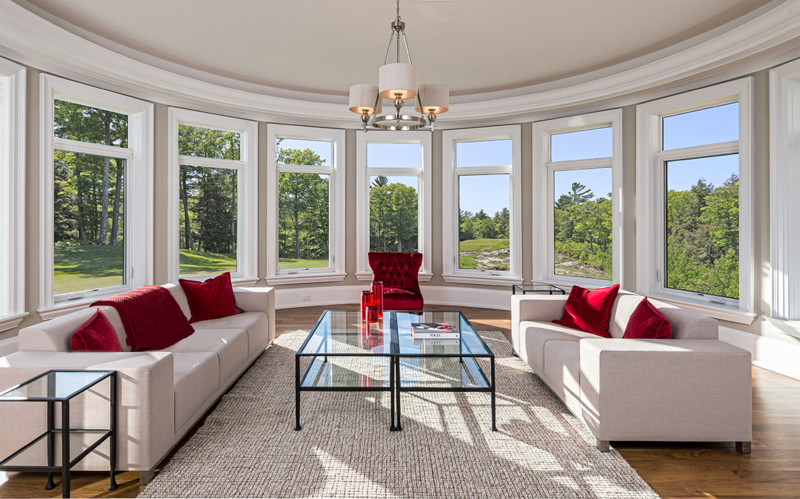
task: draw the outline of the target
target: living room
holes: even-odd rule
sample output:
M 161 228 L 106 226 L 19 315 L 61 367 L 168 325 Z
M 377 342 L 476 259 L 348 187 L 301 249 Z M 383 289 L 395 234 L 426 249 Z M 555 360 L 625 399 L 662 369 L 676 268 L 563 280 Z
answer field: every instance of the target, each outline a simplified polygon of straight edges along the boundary
M 0 241 L 0 497 L 800 497 L 800 275 L 794 243 L 800 230 L 796 143 L 800 73 L 800 0 L 543 1 L 419 0 L 258 1 L 0 0 Z

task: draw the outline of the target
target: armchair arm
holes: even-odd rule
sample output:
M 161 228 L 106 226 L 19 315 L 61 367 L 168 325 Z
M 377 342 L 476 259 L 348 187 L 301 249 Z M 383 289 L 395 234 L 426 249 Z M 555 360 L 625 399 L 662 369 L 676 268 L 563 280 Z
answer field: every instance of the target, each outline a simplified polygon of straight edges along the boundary
M 511 311 L 512 345 L 519 345 L 519 340 L 520 322 L 528 321 L 549 322 L 559 319 L 563 316 L 565 304 L 569 295 L 555 295 L 536 294 L 532 295 L 511 295 Z
M 604 441 L 724 441 L 747 442 L 752 441 L 752 405 L 751 356 L 749 352 L 718 340 L 671 340 L 585 339 L 580 341 L 580 358 L 582 417 L 598 439 Z
M 246 312 L 263 312 L 267 314 L 269 327 L 268 337 L 271 342 L 275 336 L 275 289 L 272 287 L 250 287 L 246 288 L 233 288 L 235 305 Z

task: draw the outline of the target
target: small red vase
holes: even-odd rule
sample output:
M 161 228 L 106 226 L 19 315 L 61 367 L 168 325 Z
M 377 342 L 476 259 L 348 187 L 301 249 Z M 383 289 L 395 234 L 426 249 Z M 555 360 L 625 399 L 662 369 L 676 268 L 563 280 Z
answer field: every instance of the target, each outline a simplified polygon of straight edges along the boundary
M 371 284 L 371 289 L 373 297 L 373 305 L 378 309 L 380 318 L 383 319 L 383 283 L 380 281 L 373 281 Z

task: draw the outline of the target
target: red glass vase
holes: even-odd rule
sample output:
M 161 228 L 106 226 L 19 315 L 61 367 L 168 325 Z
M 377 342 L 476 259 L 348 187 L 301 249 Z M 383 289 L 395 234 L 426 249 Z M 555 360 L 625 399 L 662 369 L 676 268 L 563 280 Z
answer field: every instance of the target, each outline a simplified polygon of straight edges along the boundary
M 362 321 L 367 320 L 367 308 L 373 306 L 373 291 L 362 291 L 361 300 L 361 317 Z
M 369 306 L 366 311 L 367 323 L 376 323 L 380 321 L 379 309 L 373 306 Z
M 379 318 L 383 319 L 383 283 L 380 281 L 373 281 L 371 284 L 372 297 L 373 302 L 373 306 L 377 308 L 379 312 Z

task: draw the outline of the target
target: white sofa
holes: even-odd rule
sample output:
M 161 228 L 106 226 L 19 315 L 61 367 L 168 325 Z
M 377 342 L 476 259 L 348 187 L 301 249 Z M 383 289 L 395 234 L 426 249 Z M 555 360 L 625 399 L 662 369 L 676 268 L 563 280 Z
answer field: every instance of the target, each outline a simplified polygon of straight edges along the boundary
M 609 329 L 612 339 L 604 338 L 551 323 L 563 315 L 567 295 L 512 295 L 512 337 L 514 350 L 593 433 L 600 451 L 609 451 L 609 441 L 654 441 L 735 442 L 739 451 L 749 454 L 752 435 L 751 353 L 718 340 L 718 325 L 715 320 L 656 300 L 650 300 L 671 322 L 672 340 L 622 339 L 627 322 L 643 296 L 620 290 L 613 307 Z
M 70 337 L 75 330 L 93 315 L 98 307 L 92 307 L 23 329 L 19 334 L 19 351 L 0 359 L 0 390 L 5 390 L 49 369 L 118 370 L 118 447 L 117 470 L 140 470 L 140 482 L 147 483 L 153 478 L 155 468 L 216 401 L 263 352 L 275 336 L 274 288 L 234 288 L 235 303 L 245 313 L 223 318 L 194 323 L 195 333 L 163 351 L 131 352 L 125 341 L 126 334 L 118 313 L 113 307 L 100 307 L 113 325 L 125 351 L 117 353 L 70 352 Z M 4 458 L 46 430 L 46 404 L 30 402 L 0 403 L 0 454 Z M 70 408 L 71 425 L 75 428 L 103 428 L 109 425 L 108 384 L 104 382 L 74 400 Z M 75 470 L 108 470 L 108 446 L 107 441 L 79 463 Z M 181 286 L 166 285 L 188 319 L 191 313 Z

